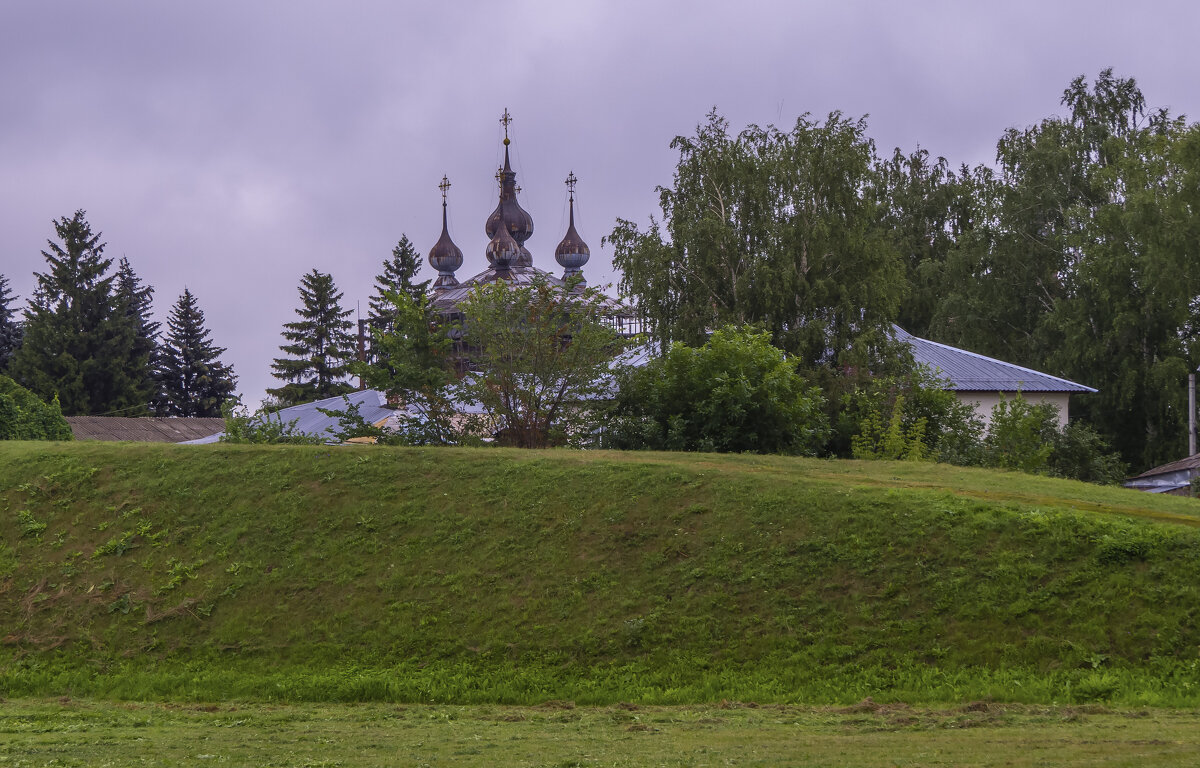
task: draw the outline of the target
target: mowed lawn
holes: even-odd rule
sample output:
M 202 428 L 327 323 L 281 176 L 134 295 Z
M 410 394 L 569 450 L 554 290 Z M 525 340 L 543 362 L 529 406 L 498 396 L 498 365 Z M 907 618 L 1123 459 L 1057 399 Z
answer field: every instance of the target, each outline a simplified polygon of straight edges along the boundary
M 913 766 L 1194 766 L 1200 763 L 1200 711 L 1026 706 L 977 702 L 943 709 L 864 703 L 848 707 L 759 706 L 739 703 L 693 707 L 577 707 L 566 701 L 535 707 L 476 706 L 163 704 L 63 699 L 0 701 L 0 766 L 464 766 Z

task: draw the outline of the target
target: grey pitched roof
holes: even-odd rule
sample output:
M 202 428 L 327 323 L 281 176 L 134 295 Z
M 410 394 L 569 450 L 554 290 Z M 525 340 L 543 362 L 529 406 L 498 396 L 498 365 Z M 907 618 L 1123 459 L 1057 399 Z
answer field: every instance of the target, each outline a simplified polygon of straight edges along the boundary
M 206 437 L 220 433 L 224 427 L 223 418 L 193 417 L 125 417 L 103 416 L 67 416 L 66 420 L 76 440 L 178 443 Z
M 344 396 L 338 396 L 282 409 L 271 417 L 278 417 L 285 425 L 295 421 L 294 431 L 314 436 L 332 439 L 339 427 L 337 418 L 321 413 L 320 409 L 335 411 L 343 411 L 347 409 L 346 400 L 359 407 L 359 412 L 366 422 L 374 425 L 387 418 L 393 413 L 393 409 L 386 407 L 386 399 L 383 393 L 371 389 L 352 392 Z
M 1086 392 L 1097 392 L 1094 388 L 1027 368 L 943 344 L 913 336 L 897 326 L 892 326 L 897 340 L 908 343 L 917 362 L 925 365 L 948 382 L 948 389 L 958 391 Z
M 340 430 L 337 417 L 324 414 L 319 409 L 334 411 L 344 411 L 348 408 L 342 395 L 278 410 L 269 417 L 274 421 L 278 419 L 285 425 L 295 422 L 292 431 L 336 442 L 335 433 Z M 385 394 L 379 391 L 367 389 L 350 393 L 345 396 L 351 403 L 359 406 L 359 413 L 368 423 L 377 425 L 395 412 L 387 407 Z M 216 419 L 219 424 L 217 433 L 199 439 L 186 441 L 190 444 L 202 444 L 218 442 L 223 431 L 223 420 Z

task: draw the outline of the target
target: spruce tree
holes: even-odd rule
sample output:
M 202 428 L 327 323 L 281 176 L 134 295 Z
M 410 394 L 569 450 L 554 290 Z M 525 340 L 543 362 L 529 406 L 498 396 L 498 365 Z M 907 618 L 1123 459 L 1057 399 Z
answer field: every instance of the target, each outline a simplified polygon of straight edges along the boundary
M 205 326 L 205 317 L 194 296 L 186 287 L 167 318 L 167 335 L 159 351 L 158 379 L 160 387 L 156 409 L 161 415 L 195 417 L 220 417 L 222 405 L 233 397 L 237 379 L 231 367 L 217 360 L 227 349 L 214 345 L 210 339 L 210 331 Z
M 109 275 L 113 260 L 106 258 L 100 232 L 93 233 L 81 209 L 72 216 L 53 221 L 58 241 L 48 240 L 49 250 L 41 252 L 50 267 L 46 273 L 34 273 L 38 284 L 25 312 L 24 341 L 8 365 L 13 378 L 48 402 L 57 394 L 64 415 L 145 414 L 151 390 L 144 366 L 137 365 L 136 331 L 114 284 L 117 275 Z
M 295 310 L 302 320 L 284 324 L 283 336 L 288 343 L 279 347 L 288 357 L 274 359 L 272 366 L 274 376 L 288 384 L 266 391 L 283 405 L 292 405 L 344 394 L 353 390 L 352 386 L 344 381 L 353 352 L 352 341 L 349 332 L 353 324 L 347 319 L 352 312 L 341 308 L 342 293 L 336 288 L 331 275 L 314 270 L 302 277 L 299 289 L 302 306 Z
M 406 294 L 418 302 L 426 294 L 430 281 L 413 282 L 421 267 L 423 259 L 406 236 L 402 234 L 401 238 L 393 249 L 391 258 L 383 261 L 383 273 L 375 278 L 375 294 L 369 300 L 368 326 L 372 331 L 387 332 L 394 331 L 397 310 L 394 304 L 387 298 L 387 294 L 393 292 Z M 370 344 L 371 359 L 375 361 L 379 357 L 373 334 Z
M 154 290 L 152 286 L 144 285 L 132 268 L 127 258 L 121 257 L 114 283 L 115 304 L 117 309 L 113 322 L 118 326 L 117 332 L 123 335 L 127 343 L 122 369 L 131 386 L 142 393 L 140 399 L 148 403 L 153 399 L 157 386 L 155 374 L 158 361 L 158 339 L 160 323 L 152 319 L 152 299 Z
M 22 328 L 15 318 L 16 310 L 11 307 L 16 297 L 10 290 L 8 280 L 4 275 L 0 275 L 0 372 L 5 371 L 11 357 L 21 344 Z

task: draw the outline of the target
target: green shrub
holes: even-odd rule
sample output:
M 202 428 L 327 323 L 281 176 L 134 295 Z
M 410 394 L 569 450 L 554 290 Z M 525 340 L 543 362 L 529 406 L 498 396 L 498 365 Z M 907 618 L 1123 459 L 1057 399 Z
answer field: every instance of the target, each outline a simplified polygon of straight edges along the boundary
M 770 344 L 770 334 L 731 326 L 715 331 L 705 346 L 694 348 L 675 342 L 664 357 L 622 374 L 610 435 L 616 447 L 698 451 L 814 454 L 824 445 L 828 435 L 828 421 L 823 411 L 823 395 L 797 372 L 796 362 Z
M 62 414 L 57 397 L 50 403 L 44 403 L 35 395 L 8 377 L 0 375 L 0 440 L 73 440 L 70 428 Z

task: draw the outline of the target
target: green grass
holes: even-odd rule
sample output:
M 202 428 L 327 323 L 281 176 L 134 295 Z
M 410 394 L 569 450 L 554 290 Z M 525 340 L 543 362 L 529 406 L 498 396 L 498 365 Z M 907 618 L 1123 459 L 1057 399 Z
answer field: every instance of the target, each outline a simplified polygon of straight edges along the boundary
M 588 704 L 681 704 L 734 699 L 784 703 L 848 704 L 865 698 L 922 703 L 983 699 L 1043 704 L 1100 701 L 1131 705 L 1200 706 L 1200 503 L 1018 474 L 909 463 L 824 461 L 776 457 L 596 452 L 281 446 L 186 446 L 7 443 L 0 446 L 0 689 L 7 696 L 62 695 L 154 700 L 364 701 L 532 704 L 557 698 Z
M 1095 705 L 1054 708 L 974 703 L 942 710 L 866 702 L 845 708 L 737 705 L 663 708 L 627 704 L 591 709 L 557 702 L 543 707 L 350 705 L 126 704 L 63 700 L 0 702 L 0 764 L 19 766 L 343 766 L 411 765 L 492 768 L 500 766 L 574 768 L 609 766 L 836 766 L 840 768 L 914 766 L 1180 766 L 1194 767 L 1200 744 L 1200 713 L 1180 710 L 1117 710 Z

